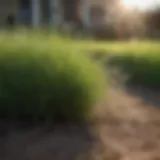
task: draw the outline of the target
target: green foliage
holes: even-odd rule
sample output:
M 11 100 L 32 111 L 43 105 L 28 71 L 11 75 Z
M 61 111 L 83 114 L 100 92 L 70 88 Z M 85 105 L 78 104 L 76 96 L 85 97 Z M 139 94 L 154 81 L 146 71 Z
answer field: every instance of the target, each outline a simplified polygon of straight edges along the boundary
M 158 54 L 131 54 L 127 53 L 129 54 L 123 54 L 115 56 L 112 59 L 114 65 L 120 66 L 129 76 L 130 74 L 129 82 L 137 85 L 141 85 L 147 87 L 155 88 L 159 88 L 160 86 L 160 55 Z
M 39 117 L 46 119 L 50 118 L 55 119 L 59 119 L 80 120 L 88 118 L 93 107 L 102 95 L 105 87 L 105 78 L 101 69 L 83 54 L 78 54 L 78 50 L 72 44 L 69 39 L 63 41 L 59 38 L 46 37 L 38 34 L 30 35 L 15 34 L 13 35 L 5 35 L 0 40 L 0 112 L 0 116 L 22 118 L 28 117 L 32 118 Z
M 146 41 L 135 40 L 131 41 L 127 41 L 129 42 L 124 41 L 120 42 L 116 41 L 112 42 L 94 42 L 94 41 L 83 44 L 85 46 L 86 50 L 90 51 L 90 56 L 92 57 L 99 62 L 104 63 L 108 62 L 108 58 L 111 65 L 111 66 L 122 69 L 129 76 L 128 83 L 140 85 L 147 87 L 153 87 L 155 88 L 160 87 L 160 42 L 158 41 Z M 106 68 L 108 69 L 108 64 Z

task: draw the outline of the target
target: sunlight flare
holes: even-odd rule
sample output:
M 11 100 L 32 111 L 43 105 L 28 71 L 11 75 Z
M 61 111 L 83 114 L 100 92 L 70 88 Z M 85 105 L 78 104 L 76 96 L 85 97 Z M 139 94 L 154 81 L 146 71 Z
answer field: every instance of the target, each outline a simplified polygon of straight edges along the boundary
M 121 0 L 122 2 L 126 7 L 133 8 L 145 9 L 155 4 L 153 3 L 156 3 L 156 0 Z

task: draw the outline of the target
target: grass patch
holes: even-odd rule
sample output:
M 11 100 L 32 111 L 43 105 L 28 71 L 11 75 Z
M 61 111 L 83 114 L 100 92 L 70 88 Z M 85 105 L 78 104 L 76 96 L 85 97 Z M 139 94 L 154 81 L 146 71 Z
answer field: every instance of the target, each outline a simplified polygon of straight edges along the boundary
M 119 67 L 122 68 L 123 71 L 129 75 L 129 78 L 128 83 L 139 85 L 146 87 L 158 89 L 160 86 L 160 55 L 151 53 L 152 54 L 147 54 L 143 55 L 139 54 L 123 54 L 112 57 L 112 60 L 114 65 Z
M 4 33 L 0 39 L 0 112 L 0 116 L 22 118 L 26 117 L 27 118 L 43 117 L 45 119 L 51 118 L 54 119 L 82 120 L 88 118 L 91 113 L 93 107 L 102 95 L 105 87 L 105 76 L 100 68 L 83 54 L 79 54 L 80 50 L 76 48 L 70 38 L 66 37 L 62 40 L 59 36 L 53 36 L 30 32 L 30 33 L 21 32 L 17 33 Z
M 99 42 L 91 41 L 85 44 L 84 45 L 85 49 L 88 50 L 92 57 L 101 63 L 105 63 L 107 59 L 111 60 L 113 67 L 118 67 L 122 69 L 129 77 L 128 82 L 129 83 L 146 87 L 153 88 L 159 88 L 160 86 L 160 42 L 158 41 L 139 41 L 117 42 Z M 83 43 L 85 42 L 81 42 L 81 44 Z
M 86 41 L 80 40 L 82 41 L 77 41 L 73 42 L 80 48 L 84 48 L 82 49 L 85 50 L 95 53 L 96 52 L 102 51 L 107 54 L 113 54 L 111 55 L 118 54 L 145 54 L 156 54 L 160 53 L 160 42 L 158 41 L 128 41 L 122 42 L 118 41 L 108 42 L 109 41 L 104 42 L 88 40 L 89 41 L 84 40 Z

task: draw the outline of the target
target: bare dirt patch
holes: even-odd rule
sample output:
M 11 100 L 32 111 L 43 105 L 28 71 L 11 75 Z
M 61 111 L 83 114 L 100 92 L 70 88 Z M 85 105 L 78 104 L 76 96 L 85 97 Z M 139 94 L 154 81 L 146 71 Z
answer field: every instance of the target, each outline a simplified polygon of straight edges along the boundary
M 47 127 L 44 125 L 37 126 L 32 128 L 20 129 L 15 125 L 8 131 L 5 133 L 2 132 L 6 126 L 1 123 L 1 127 L 0 146 L 1 144 L 0 160 L 45 160 L 43 159 L 52 160 L 102 160 L 158 160 L 160 151 L 160 110 L 157 108 L 160 107 L 160 103 L 158 103 L 159 94 L 154 92 L 146 92 L 146 90 L 137 90 L 139 94 L 134 93 L 117 87 L 118 88 L 112 88 L 107 95 L 107 101 L 102 102 L 97 108 L 95 121 L 91 124 L 85 125 L 77 125 L 73 124 L 63 125 L 59 125 Z M 152 99 L 148 103 L 141 95 L 142 93 L 147 95 L 152 94 L 147 99 Z M 156 105 L 150 102 L 155 100 L 155 96 L 157 96 L 156 100 Z
M 158 157 L 160 152 L 160 110 L 156 107 L 160 106 L 160 102 L 159 105 L 156 101 L 156 106 L 152 105 L 155 103 L 148 103 L 139 95 L 136 96 L 135 92 L 129 93 L 129 91 L 126 92 L 120 89 L 111 89 L 108 98 L 108 102 L 103 107 L 101 115 L 103 114 L 104 118 L 103 120 L 99 118 L 99 123 L 98 127 L 100 138 L 105 150 L 103 156 L 108 158 L 106 154 L 109 150 L 114 155 L 118 155 L 118 158 L 111 158 L 111 160 L 130 160 L 135 159 L 133 160 L 138 160 L 137 158 L 133 158 L 134 156 L 141 157 L 140 160 L 152 160 Z M 159 94 L 154 93 L 154 97 L 151 92 L 151 96 L 147 99 L 151 102 L 154 101 L 155 96 L 159 97 Z M 146 90 L 142 91 L 138 90 L 142 94 L 150 94 Z M 108 115 L 108 117 L 105 116 Z

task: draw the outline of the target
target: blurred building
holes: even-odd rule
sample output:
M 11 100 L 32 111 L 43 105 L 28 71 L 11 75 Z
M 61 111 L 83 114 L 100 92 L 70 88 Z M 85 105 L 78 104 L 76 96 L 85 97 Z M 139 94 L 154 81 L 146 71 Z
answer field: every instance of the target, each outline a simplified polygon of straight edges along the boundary
M 57 25 L 65 23 L 65 22 L 70 23 L 77 23 L 81 22 L 85 27 L 88 27 L 92 25 L 96 25 L 100 24 L 104 22 L 104 16 L 105 14 L 103 10 L 107 7 L 106 6 L 111 6 L 109 7 L 107 8 L 114 8 L 112 7 L 111 7 L 112 3 L 119 0 L 0 0 L 0 25 L 6 24 L 6 20 L 9 15 L 14 15 L 17 24 L 32 25 L 36 27 L 36 26 L 45 25 Z
M 128 34 L 133 34 L 135 29 L 134 24 L 139 24 L 136 17 L 132 15 L 136 15 L 135 12 L 133 13 L 126 10 L 123 7 L 120 0 L 0 0 L 0 26 L 4 26 L 10 22 L 15 23 L 17 25 L 31 26 L 35 27 L 48 26 L 62 26 L 67 28 L 71 26 L 81 26 L 84 28 L 90 29 L 95 35 L 102 37 L 113 37 L 117 36 L 124 37 Z
M 16 24 L 29 25 L 36 27 L 38 27 L 42 25 L 57 25 L 65 23 L 79 23 L 80 20 L 85 26 L 89 26 L 89 13 L 88 0 L 0 0 L 0 24 L 1 26 L 5 25 L 7 20 L 8 16 L 14 16 Z

